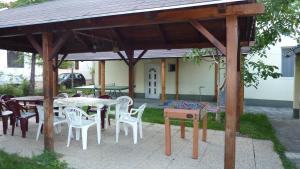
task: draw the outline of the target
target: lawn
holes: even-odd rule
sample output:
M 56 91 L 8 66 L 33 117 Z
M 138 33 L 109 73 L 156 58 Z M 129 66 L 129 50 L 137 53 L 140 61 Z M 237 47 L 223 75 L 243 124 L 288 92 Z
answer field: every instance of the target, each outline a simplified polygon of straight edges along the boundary
M 3 169 L 67 169 L 68 167 L 66 163 L 59 160 L 58 161 L 57 155 L 53 153 L 45 152 L 42 154 L 38 156 L 36 156 L 32 158 L 21 157 L 16 154 L 8 154 L 0 149 L 0 168 Z
M 275 132 L 271 124 L 266 116 L 262 114 L 254 114 L 246 113 L 241 116 L 240 125 L 240 135 L 246 137 L 258 139 L 262 139 L 271 140 L 274 144 L 274 149 L 279 155 L 282 161 L 283 165 L 285 169 L 296 169 L 295 165 L 285 156 L 285 149 L 283 145 L 279 141 L 276 136 Z M 39 156 L 34 157 L 30 159 L 21 157 L 15 154 L 10 155 L 0 150 L 0 168 L 10 169 L 14 169 L 18 168 L 25 169 L 37 168 L 46 169 L 60 169 L 67 168 L 67 163 L 59 161 L 56 155 L 46 152 Z M 163 113 L 163 109 L 153 108 L 147 108 L 143 115 L 143 121 L 146 122 L 156 123 L 163 124 L 164 122 Z M 225 118 L 225 113 L 221 113 L 221 117 L 220 121 L 215 121 L 215 115 L 209 112 L 208 117 L 208 128 L 215 130 L 224 130 Z M 170 122 L 174 125 L 179 125 L 179 120 L 173 120 Z M 192 123 L 188 120 L 186 123 L 186 127 L 191 127 Z M 201 122 L 199 122 L 200 129 L 202 126 Z

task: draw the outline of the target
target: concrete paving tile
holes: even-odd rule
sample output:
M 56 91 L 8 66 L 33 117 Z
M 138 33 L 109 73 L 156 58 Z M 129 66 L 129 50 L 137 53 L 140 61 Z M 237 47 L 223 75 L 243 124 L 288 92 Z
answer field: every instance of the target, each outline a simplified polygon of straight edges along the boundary
M 182 169 L 186 168 L 191 169 L 212 169 L 224 168 L 224 132 L 220 131 L 208 130 L 207 142 L 201 142 L 201 130 L 199 130 L 199 158 L 196 160 L 192 159 L 192 128 L 186 128 L 186 139 L 180 139 L 180 130 L 178 126 L 172 126 L 172 155 L 168 157 L 165 154 L 164 125 L 145 123 L 143 127 L 143 131 L 144 135 L 143 139 L 138 138 L 138 142 L 135 146 L 133 143 L 131 129 L 128 136 L 124 136 L 124 131 L 120 133 L 119 143 L 115 143 L 115 128 L 113 124 L 106 130 L 102 130 L 102 138 L 100 146 L 96 142 L 96 131 L 95 127 L 91 127 L 88 132 L 88 145 L 87 150 L 82 150 L 81 140 L 78 141 L 72 140 L 70 147 L 66 147 L 67 137 L 67 126 L 62 126 L 62 133 L 55 135 L 55 151 L 63 155 L 61 160 L 64 160 L 72 167 L 80 169 L 122 169 L 126 168 L 135 169 Z M 282 168 L 280 160 L 277 154 L 273 151 L 271 141 L 254 140 L 247 138 L 237 137 L 236 157 L 236 167 L 242 169 L 255 168 L 256 161 L 256 167 L 265 169 L 272 168 Z M 21 132 L 17 127 L 15 136 L 6 135 L 0 137 L 0 148 L 10 153 L 17 153 L 23 156 L 29 156 L 42 153 L 43 149 L 43 134 L 36 143 L 35 138 L 37 126 L 34 122 L 30 122 L 29 130 L 25 139 L 21 138 Z M 254 151 L 255 153 L 255 161 L 254 158 Z

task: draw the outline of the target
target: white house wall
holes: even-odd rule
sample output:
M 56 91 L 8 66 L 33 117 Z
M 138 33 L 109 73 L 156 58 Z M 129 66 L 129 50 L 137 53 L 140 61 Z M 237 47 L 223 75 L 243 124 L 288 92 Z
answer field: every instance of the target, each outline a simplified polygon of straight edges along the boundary
M 268 78 L 270 79 L 265 80 L 261 79 L 258 87 L 256 90 L 254 87 L 246 88 L 245 91 L 245 98 L 252 99 L 272 100 L 281 101 L 291 102 L 293 99 L 293 91 L 294 77 L 281 77 L 277 79 Z M 270 46 L 270 48 L 267 52 L 267 59 L 264 59 L 264 62 L 271 65 L 275 65 L 279 68 L 279 72 L 281 72 L 282 68 L 282 58 L 281 47 L 287 47 L 296 46 L 297 42 L 291 38 L 287 37 L 282 37 L 282 38 L 281 42 L 276 43 L 274 46 Z M 259 58 L 254 56 L 252 60 L 259 60 Z
M 212 98 L 214 94 L 214 66 L 209 62 L 204 61 L 198 65 L 185 61 L 181 57 L 179 64 L 179 94 L 182 95 L 194 96 L 199 95 L 199 87 L 203 85 L 202 95 L 208 96 Z M 253 87 L 245 88 L 245 97 L 246 103 L 260 105 L 260 104 L 264 105 L 291 105 L 293 98 L 293 89 L 294 77 L 281 77 L 277 79 L 270 78 L 266 80 L 261 79 L 257 89 Z M 114 83 L 117 85 L 128 85 L 128 66 L 122 61 L 106 61 L 106 84 Z M 268 58 L 264 60 L 265 63 L 278 66 L 281 73 L 281 47 L 293 46 L 297 45 L 296 41 L 290 38 L 282 37 L 282 41 L 273 46 L 267 51 Z M 145 74 L 144 72 L 146 64 L 154 63 L 155 64 L 161 65 L 161 59 L 141 59 L 135 67 L 135 93 L 140 94 L 144 94 L 145 86 Z M 168 72 L 168 67 L 169 63 L 176 64 L 176 58 L 170 58 L 166 59 L 167 63 L 166 84 L 166 91 L 167 95 L 175 95 L 175 72 Z M 260 59 L 256 56 L 252 56 L 253 62 Z M 220 77 L 223 77 L 222 73 Z
M 205 86 L 202 90 L 203 95 L 214 95 L 214 67 L 210 67 L 210 63 L 204 61 L 204 62 L 199 65 L 184 61 L 180 58 L 180 62 L 179 85 L 179 93 L 187 95 L 199 95 L 199 86 Z M 106 84 L 110 84 L 114 83 L 117 85 L 123 85 L 128 86 L 128 67 L 124 61 L 106 61 Z M 144 93 L 145 87 L 145 78 L 144 72 L 146 64 L 158 64 L 160 67 L 161 61 L 160 59 L 146 59 L 144 60 L 140 60 L 135 66 L 135 93 Z M 166 94 L 175 94 L 176 89 L 175 88 L 175 72 L 168 72 L 168 68 L 167 66 L 166 81 Z M 176 59 L 167 59 L 167 65 L 176 63 Z M 98 82 L 97 77 L 94 81 Z M 96 67 L 97 71 L 98 69 L 97 65 Z
M 0 50 L 0 60 L 1 58 L 0 67 L 0 72 L 2 72 L 5 74 L 10 74 L 16 76 L 20 76 L 21 74 L 24 78 L 29 79 L 30 77 L 30 72 L 31 66 L 30 61 L 31 63 L 30 57 L 25 57 L 24 60 L 24 68 L 11 68 L 7 67 L 7 51 L 5 50 Z M 74 69 L 74 72 L 82 73 L 85 77 L 88 80 L 92 79 L 91 74 L 92 73 L 90 73 L 93 66 L 93 62 L 89 61 L 90 62 L 79 62 L 79 69 L 77 70 Z M 38 82 L 42 82 L 42 66 L 40 65 L 36 65 L 36 81 Z M 71 71 L 71 69 L 59 69 L 59 74 L 62 73 L 70 73 Z

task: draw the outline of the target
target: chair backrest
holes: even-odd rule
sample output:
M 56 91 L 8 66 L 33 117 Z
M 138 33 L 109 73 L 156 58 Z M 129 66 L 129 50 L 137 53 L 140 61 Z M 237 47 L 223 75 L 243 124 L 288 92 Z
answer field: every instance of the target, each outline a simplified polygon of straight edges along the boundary
M 77 93 L 72 96 L 73 97 L 81 97 L 83 95 L 81 93 Z
M 68 98 L 68 94 L 66 93 L 59 93 L 57 96 L 57 97 L 62 98 Z
M 133 105 L 133 101 L 130 97 L 126 96 L 122 96 L 117 98 L 116 111 L 116 116 L 119 117 L 123 114 L 125 113 L 129 113 L 128 111 L 130 106 Z
M 38 105 L 36 106 L 39 116 L 39 120 L 44 121 L 44 107 L 42 105 Z
M 137 117 L 140 121 L 142 117 L 142 116 L 147 104 L 145 103 L 143 104 L 138 108 L 137 113 L 138 113 Z
M 17 101 L 13 100 L 7 100 L 9 101 L 5 102 L 5 104 L 7 107 L 7 109 L 13 112 L 13 116 L 17 117 L 21 117 L 21 112 L 23 108 L 22 107 Z
M 106 99 L 111 99 L 113 98 L 109 95 L 102 95 L 97 98 Z
M 81 109 L 77 107 L 66 107 L 64 110 L 65 113 L 70 124 L 73 125 L 82 125 L 83 116 L 87 117 L 86 111 L 85 113 L 82 109 Z
M 16 97 L 12 95 L 1 95 L 0 100 L 2 101 L 6 101 L 11 100 L 9 99 Z

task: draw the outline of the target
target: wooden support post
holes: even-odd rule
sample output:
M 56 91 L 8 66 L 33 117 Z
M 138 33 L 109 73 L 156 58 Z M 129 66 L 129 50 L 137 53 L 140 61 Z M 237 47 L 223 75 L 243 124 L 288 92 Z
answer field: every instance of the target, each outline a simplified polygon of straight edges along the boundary
M 101 61 L 98 61 L 98 86 L 102 87 L 101 86 Z M 99 94 L 100 97 L 101 94 L 101 89 L 98 94 Z
M 43 46 L 43 62 L 44 60 L 43 69 L 43 80 L 44 100 L 44 118 L 45 116 L 44 123 L 44 149 L 48 151 L 54 151 L 53 129 L 53 77 L 53 62 L 51 58 L 50 57 L 53 50 L 53 37 L 52 33 L 46 32 L 42 34 Z
M 214 101 L 215 99 L 217 102 L 218 93 L 219 95 L 218 91 L 219 85 L 218 87 L 219 72 L 219 66 L 216 62 L 214 65 L 215 70 L 214 75 Z
M 166 59 L 164 58 L 162 59 L 161 60 L 161 101 L 162 103 L 165 102 L 166 96 Z
M 169 117 L 165 117 L 165 154 L 168 156 L 172 155 L 171 154 L 171 130 L 170 121 Z
M 58 66 L 56 69 L 56 66 L 53 66 L 52 70 L 53 72 L 53 96 L 59 95 L 58 94 L 59 90 L 58 81 Z M 54 61 L 54 65 L 57 65 L 58 64 L 58 60 L 56 58 Z
M 179 100 L 179 58 L 176 58 L 176 100 Z
M 227 45 L 227 52 L 226 50 L 227 55 L 226 60 L 227 58 L 226 77 L 226 113 L 225 136 L 225 144 L 224 167 L 226 169 L 235 169 L 235 158 L 236 136 L 236 130 L 237 108 L 237 101 L 238 103 L 237 94 L 237 88 L 238 90 L 237 81 L 237 75 L 238 77 L 237 68 L 237 63 L 238 55 L 237 57 L 238 45 L 238 27 L 237 16 L 227 16 L 226 19 Z
M 202 141 L 205 142 L 206 142 L 207 138 L 207 128 L 208 118 L 208 114 L 206 113 L 203 118 L 202 121 Z
M 129 76 L 128 84 L 129 82 L 128 96 L 132 98 L 134 97 L 134 50 L 125 50 L 125 52 L 127 56 L 128 60 L 129 72 L 128 71 L 129 75 L 128 78 Z
M 180 120 L 180 124 L 181 134 L 181 138 L 185 138 L 185 122 L 182 118 L 182 120 Z
M 199 145 L 198 139 L 199 141 L 199 130 L 198 126 L 199 122 L 198 119 L 193 119 L 193 156 L 192 154 L 193 158 L 194 159 L 198 159 L 198 153 L 199 147 L 198 143 Z
M 240 130 L 240 118 L 243 113 L 244 109 L 244 93 L 243 76 L 242 72 L 243 70 L 243 56 L 240 55 L 240 49 L 239 47 L 238 56 L 238 63 L 237 67 L 238 67 L 237 71 L 238 75 L 237 75 L 238 95 L 237 114 L 237 118 L 236 131 L 239 132 Z
M 105 95 L 105 62 L 103 59 L 101 62 L 100 60 L 101 67 L 100 65 L 101 71 L 101 78 L 100 82 L 101 86 L 101 95 Z

